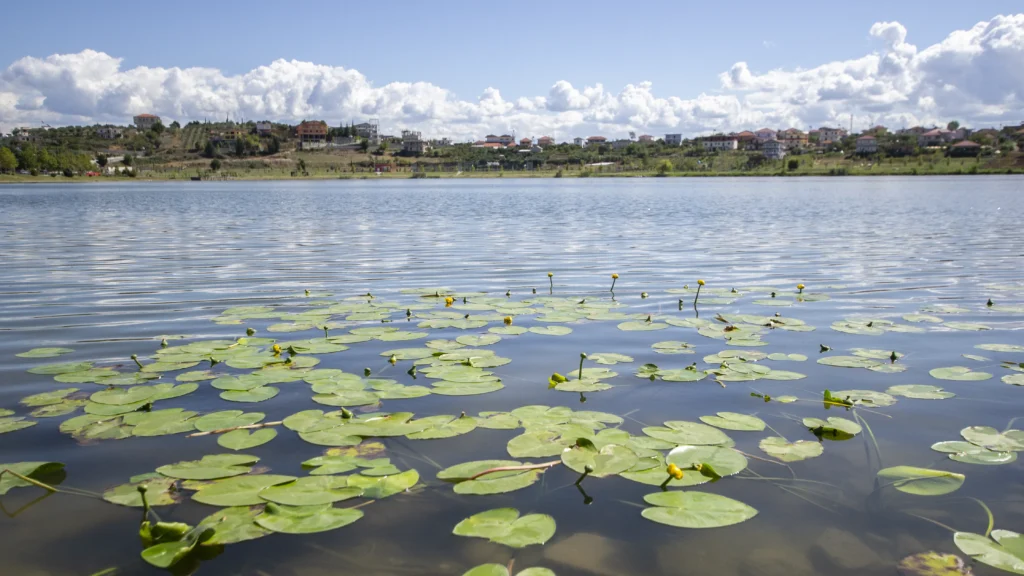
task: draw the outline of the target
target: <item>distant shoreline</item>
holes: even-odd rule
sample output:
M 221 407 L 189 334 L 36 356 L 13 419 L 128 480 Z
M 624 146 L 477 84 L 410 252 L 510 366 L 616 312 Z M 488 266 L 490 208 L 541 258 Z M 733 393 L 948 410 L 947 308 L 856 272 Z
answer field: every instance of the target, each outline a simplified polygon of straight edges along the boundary
M 289 181 L 364 180 L 482 179 L 515 179 L 662 178 L 719 178 L 724 177 L 745 178 L 860 177 L 887 176 L 975 176 L 998 175 L 1024 175 L 1024 169 L 1009 170 L 979 170 L 975 172 L 961 170 L 931 171 L 922 173 L 888 170 L 863 170 L 841 173 L 830 173 L 826 171 L 800 171 L 775 173 L 755 172 L 674 172 L 662 175 L 654 171 L 644 171 L 593 173 L 583 176 L 577 170 L 558 176 L 556 171 L 525 172 L 521 171 L 497 172 L 464 172 L 460 174 L 449 172 L 429 172 L 421 173 L 401 172 L 374 174 L 361 173 L 351 174 L 313 174 L 294 176 L 251 174 L 220 177 L 204 177 L 200 182 Z M 190 176 L 163 175 L 149 176 L 144 173 L 137 177 L 105 176 L 93 177 L 77 176 L 70 178 L 60 175 L 55 177 L 47 176 L 0 175 L 0 184 L 36 184 L 57 183 L 80 184 L 141 181 L 148 182 L 193 182 Z

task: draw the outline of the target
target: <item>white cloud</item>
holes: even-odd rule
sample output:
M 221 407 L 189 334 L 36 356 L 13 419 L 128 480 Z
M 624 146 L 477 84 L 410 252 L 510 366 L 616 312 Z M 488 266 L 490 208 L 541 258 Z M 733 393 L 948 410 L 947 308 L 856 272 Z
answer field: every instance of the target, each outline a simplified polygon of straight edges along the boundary
M 939 123 L 955 118 L 968 125 L 1024 121 L 1024 14 L 996 17 L 950 34 L 939 43 L 920 49 L 908 42 L 908 30 L 898 22 L 876 22 L 867 33 L 875 48 L 863 57 L 820 64 L 812 68 L 754 71 L 743 61 L 719 75 L 720 89 L 692 97 L 656 96 L 651 82 L 636 82 L 614 93 L 600 84 L 577 87 L 564 80 L 556 81 L 547 94 L 505 100 L 498 88 L 489 87 L 475 100 L 460 99 L 447 89 L 424 82 L 375 85 L 359 71 L 292 60 L 279 60 L 233 77 L 211 68 L 123 68 L 121 58 L 90 50 L 41 58 L 23 57 L 0 72 L 0 128 L 7 130 L 18 125 L 103 122 L 126 123 L 133 114 L 149 112 L 180 121 L 225 118 L 269 119 L 294 122 L 306 118 L 321 118 L 333 123 L 377 116 L 388 132 L 413 127 L 432 135 L 466 139 L 515 128 L 522 135 L 550 134 L 560 139 L 600 133 L 619 138 L 629 131 L 653 133 L 678 132 L 690 134 L 768 126 L 782 127 L 844 122 L 853 114 L 861 126 L 870 122 L 894 126 Z

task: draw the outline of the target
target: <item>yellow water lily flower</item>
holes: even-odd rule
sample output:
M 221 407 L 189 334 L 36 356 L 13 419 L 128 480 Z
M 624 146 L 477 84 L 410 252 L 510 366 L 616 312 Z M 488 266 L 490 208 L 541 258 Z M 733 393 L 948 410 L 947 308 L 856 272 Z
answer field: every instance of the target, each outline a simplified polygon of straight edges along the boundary
M 275 355 L 279 355 L 280 354 L 282 350 L 280 346 L 281 345 L 275 344 L 272 346 L 272 350 Z
M 508 316 L 504 317 L 503 321 L 505 325 L 511 325 L 513 321 L 512 317 L 511 316 Z
M 796 285 L 797 289 L 801 294 L 805 287 L 805 285 L 801 283 Z
M 619 277 L 620 276 L 616 273 L 613 273 L 611 276 L 612 279 L 618 279 Z
M 675 464 L 669 464 L 667 468 L 667 473 L 672 477 L 677 480 L 681 480 L 684 475 L 683 471 Z
M 454 304 L 454 299 L 451 297 L 446 297 L 445 300 L 445 307 L 450 307 Z
M 699 286 L 701 286 L 705 285 L 705 281 L 702 279 L 698 279 L 697 283 L 698 283 Z
M 548 272 L 547 275 L 549 278 L 553 277 L 553 273 L 552 272 Z

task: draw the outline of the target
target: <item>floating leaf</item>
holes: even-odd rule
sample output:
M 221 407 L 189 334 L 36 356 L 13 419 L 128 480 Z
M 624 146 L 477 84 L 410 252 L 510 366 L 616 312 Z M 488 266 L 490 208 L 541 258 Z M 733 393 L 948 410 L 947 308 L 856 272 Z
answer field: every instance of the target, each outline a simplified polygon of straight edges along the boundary
M 843 399 L 852 402 L 856 405 L 862 405 L 878 407 L 885 407 L 896 403 L 897 399 L 886 393 L 867 390 L 839 390 L 832 393 L 834 397 Z
M 669 491 L 649 494 L 644 497 L 645 501 L 654 507 L 644 509 L 642 515 L 645 519 L 672 526 L 686 528 L 713 528 L 737 524 L 750 519 L 757 515 L 757 510 L 741 502 L 715 494 L 693 491 Z
M 533 327 L 529 328 L 529 332 L 542 335 L 559 336 L 563 336 L 572 333 L 572 329 L 565 326 L 559 326 L 551 326 Z
M 485 538 L 493 542 L 516 548 L 521 548 L 536 544 L 544 544 L 554 535 L 556 528 L 555 521 L 551 516 L 543 514 L 530 514 L 520 517 L 519 511 L 513 508 L 501 508 L 478 513 L 459 522 L 453 530 L 453 534 L 460 536 Z
M 272 533 L 254 522 L 255 518 L 262 513 L 262 508 L 252 508 L 245 506 L 223 508 L 200 521 L 198 528 L 214 528 L 213 536 L 206 540 L 203 544 L 208 546 L 225 545 L 256 539 Z
M 960 381 L 980 381 L 990 379 L 992 374 L 984 372 L 973 372 L 970 368 L 958 366 L 950 367 L 938 368 L 930 370 L 929 374 L 933 377 L 938 379 Z
M 670 326 L 666 323 L 642 321 L 628 321 L 618 324 L 617 326 L 619 330 L 628 331 L 650 331 L 666 329 Z
M 880 362 L 872 359 L 856 356 L 829 356 L 817 359 L 817 363 L 832 366 L 854 368 L 872 368 L 880 365 Z
M 143 479 L 111 488 L 103 492 L 103 499 L 114 504 L 133 507 L 143 507 L 142 498 L 138 488 L 142 486 L 146 486 L 146 501 L 149 506 L 163 506 L 175 504 L 179 501 L 178 493 L 175 489 L 176 479 L 164 477 L 157 474 L 151 474 Z
M 893 395 L 916 399 L 929 399 L 936 400 L 956 397 L 954 393 L 944 391 L 942 388 L 929 385 L 899 385 L 893 386 L 887 389 L 887 393 Z
M 190 480 L 209 480 L 234 476 L 248 473 L 251 469 L 251 465 L 260 459 L 252 456 L 237 454 L 222 454 L 220 455 L 207 455 L 199 460 L 185 461 L 159 467 L 156 471 L 168 477 Z
M 1007 384 L 1018 386 L 1024 386 L 1024 374 L 1016 374 L 1012 375 L 1005 375 L 1001 377 L 1001 381 Z
M 262 445 L 274 439 L 277 435 L 277 430 L 270 428 L 263 428 L 252 431 L 241 429 L 228 432 L 219 436 L 217 442 L 222 447 L 234 450 L 245 450 Z
M 74 352 L 74 350 L 69 348 L 53 347 L 44 348 L 34 348 L 28 351 L 16 354 L 15 356 L 23 358 L 46 358 L 55 357 L 69 353 Z
M 209 431 L 248 425 L 259 423 L 265 418 L 265 414 L 257 412 L 250 413 L 246 413 L 241 410 L 227 410 L 212 413 L 201 416 L 195 420 L 194 424 L 196 430 L 205 432 Z
M 991 539 L 982 535 L 957 531 L 954 535 L 954 542 L 961 551 L 981 563 L 1003 570 L 1017 574 L 1024 574 L 1024 538 L 1020 533 L 998 529 L 991 532 Z
M 135 387 L 104 390 L 93 393 L 90 397 L 90 401 L 100 404 L 119 406 L 131 405 L 150 400 L 161 391 L 153 386 L 133 386 Z
M 643 431 L 645 435 L 679 445 L 732 445 L 732 440 L 725 434 L 718 429 L 705 424 L 683 421 L 670 421 L 665 423 L 665 427 L 645 427 Z
M 305 534 L 322 532 L 339 528 L 352 523 L 363 517 L 363 511 L 356 509 L 334 508 L 329 504 L 314 506 L 283 506 L 272 503 L 268 503 L 263 512 L 255 518 L 255 523 L 262 527 L 274 532 L 290 534 Z
M 839 440 L 845 440 L 857 435 L 862 431 L 862 427 L 855 422 L 839 417 L 830 417 L 826 420 L 815 418 L 804 418 L 801 422 L 817 436 L 830 439 Z
M 348 476 L 348 486 L 362 488 L 364 498 L 381 499 L 402 492 L 416 485 L 419 480 L 419 474 L 414 468 L 400 473 L 377 477 L 372 477 L 360 474 Z
M 961 435 L 964 439 L 973 444 L 998 451 L 1017 451 L 1024 450 L 1024 431 L 1016 430 L 1008 430 L 1004 432 L 1000 432 L 992 427 L 982 426 L 971 426 L 961 430 Z
M 902 576 L 972 576 L 973 573 L 960 557 L 953 554 L 945 554 L 932 551 L 915 554 L 903 558 L 897 566 L 898 573 Z
M 651 346 L 654 351 L 661 354 L 693 354 L 694 345 L 680 341 L 663 341 L 655 343 Z
M 534 458 L 558 456 L 568 447 L 575 442 L 575 438 L 565 438 L 559 432 L 548 430 L 529 430 L 511 439 L 507 444 L 507 450 L 510 456 L 517 458 Z
M 363 489 L 359 487 L 350 487 L 348 483 L 349 477 L 321 475 L 299 478 L 287 483 L 281 483 L 265 488 L 259 492 L 259 497 L 268 501 L 291 506 L 303 506 L 327 504 L 357 497 L 363 495 Z
M 671 450 L 666 458 L 666 463 L 675 464 L 684 471 L 684 475 L 701 475 L 699 471 L 687 472 L 696 465 L 710 465 L 720 477 L 733 476 L 748 467 L 748 460 L 740 453 L 732 448 L 713 446 L 680 446 Z
M 768 454 L 776 458 L 785 462 L 792 462 L 799 461 L 819 456 L 823 453 L 823 447 L 821 443 L 815 441 L 801 440 L 794 442 L 789 442 L 785 439 L 777 436 L 762 439 L 759 444 L 759 448 Z
M 468 416 L 454 417 L 456 416 L 436 416 L 432 418 L 432 425 L 420 431 L 408 434 L 406 437 L 410 439 L 439 439 L 448 438 L 468 433 L 475 429 L 477 425 L 476 419 Z
M 773 353 L 768 355 L 767 358 L 774 361 L 807 361 L 807 356 L 800 354 Z
M 501 335 L 520 335 L 529 331 L 527 328 L 519 326 L 498 326 L 489 328 L 490 333 Z
M 593 353 L 588 355 L 588 359 L 598 364 L 605 365 L 614 365 L 620 363 L 630 363 L 634 361 L 632 357 L 616 353 Z
M 975 346 L 975 348 L 991 351 L 1011 353 L 1024 353 L 1024 345 L 1006 344 L 980 344 Z
M 598 450 L 592 442 L 584 438 L 580 438 L 575 445 L 563 451 L 561 455 L 562 463 L 567 467 L 581 474 L 589 467 L 591 476 L 602 477 L 619 474 L 628 470 L 637 463 L 637 455 L 627 447 L 611 444 L 605 445 Z
M 965 476 L 961 474 L 911 466 L 895 466 L 880 470 L 877 474 L 878 478 L 902 492 L 923 496 L 936 496 L 948 494 L 960 488 L 965 480 Z
M 766 425 L 764 421 L 756 417 L 748 415 L 731 412 L 719 412 L 714 416 L 701 416 L 700 420 L 706 424 L 720 428 L 729 430 L 746 431 L 763 431 Z
M 57 462 L 19 462 L 15 463 L 0 464 L 0 471 L 9 470 L 17 473 L 28 478 L 42 481 L 47 479 L 47 477 L 60 473 L 64 468 L 64 464 Z M 34 485 L 11 474 L 7 473 L 0 475 L 0 496 L 7 494 L 12 489 L 18 487 L 27 487 Z
M 947 322 L 943 325 L 948 328 L 967 331 L 978 331 L 991 330 L 990 327 L 979 323 L 961 322 Z
M 477 347 L 482 346 L 486 346 L 497 343 L 501 340 L 500 336 L 492 334 L 485 334 L 481 335 L 464 335 L 456 338 L 456 342 L 464 345 Z
M 29 373 L 41 375 L 55 375 L 86 371 L 92 368 L 92 362 L 71 362 L 69 363 L 61 363 L 49 364 L 35 367 L 28 370 Z
M 76 388 L 63 389 L 40 393 L 28 396 L 21 400 L 20 404 L 31 407 L 37 407 L 51 405 L 61 404 L 67 396 L 79 390 Z
M 936 451 L 949 454 L 949 458 L 955 461 L 969 464 L 990 465 L 1000 465 L 1014 462 L 1017 458 L 1016 452 L 1010 451 L 996 451 L 964 441 L 945 441 L 933 444 L 931 448 Z
M 484 471 L 499 467 L 522 466 L 523 462 L 504 460 L 484 460 L 464 463 L 453 466 L 440 471 L 437 475 L 439 479 L 458 482 L 454 487 L 454 491 L 459 494 L 483 495 L 504 493 L 522 489 L 536 482 L 540 476 L 540 470 L 513 470 L 496 472 L 485 475 L 473 480 L 469 478 Z
M 234 402 L 260 402 L 268 400 L 274 397 L 279 393 L 279 389 L 271 386 L 260 386 L 249 390 L 241 391 L 231 390 L 222 392 L 220 396 L 222 399 Z
M 271 474 L 256 474 L 229 478 L 202 486 L 192 497 L 195 501 L 206 504 L 218 506 L 248 506 L 261 504 L 265 501 L 260 496 L 261 492 L 268 487 L 294 481 L 295 477 L 291 476 Z
M 0 434 L 16 431 L 36 425 L 38 423 L 34 421 L 28 421 L 23 417 L 0 417 Z
M 942 319 L 936 316 L 925 314 L 908 314 L 901 316 L 905 321 L 919 323 L 917 322 L 937 323 L 941 323 L 944 321 Z

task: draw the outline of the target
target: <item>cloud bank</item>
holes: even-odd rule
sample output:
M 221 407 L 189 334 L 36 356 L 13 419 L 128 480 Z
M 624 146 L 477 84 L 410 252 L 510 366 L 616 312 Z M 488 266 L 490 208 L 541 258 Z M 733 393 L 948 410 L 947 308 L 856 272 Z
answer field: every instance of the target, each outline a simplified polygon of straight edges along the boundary
M 448 89 L 426 82 L 395 82 L 377 87 L 360 71 L 293 60 L 278 60 L 240 75 L 228 76 L 214 68 L 122 68 L 122 59 L 94 50 L 19 59 L 0 72 L 0 129 L 48 124 L 128 123 L 133 114 L 147 112 L 184 122 L 225 117 L 292 122 L 315 118 L 334 124 L 377 117 L 387 133 L 410 127 L 430 135 L 465 140 L 515 128 L 519 134 L 550 135 L 562 139 L 599 133 L 618 138 L 630 131 L 657 134 L 679 132 L 690 135 L 768 126 L 805 128 L 822 124 L 848 124 L 851 113 L 860 127 L 882 123 L 891 127 L 943 123 L 954 118 L 973 126 L 1024 122 L 1024 14 L 993 17 L 968 29 L 954 31 L 939 43 L 921 49 L 907 42 L 907 29 L 898 22 L 878 22 L 869 29 L 874 50 L 860 58 L 825 63 L 810 69 L 778 69 L 758 73 L 741 61 L 719 75 L 720 89 L 688 98 L 656 96 L 651 82 L 632 83 L 615 92 L 600 85 L 577 87 L 564 80 L 556 81 L 547 94 L 507 100 L 496 87 L 487 88 L 476 100 L 459 99 Z

